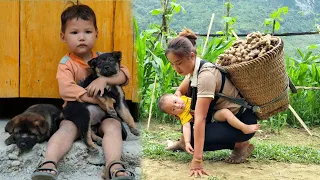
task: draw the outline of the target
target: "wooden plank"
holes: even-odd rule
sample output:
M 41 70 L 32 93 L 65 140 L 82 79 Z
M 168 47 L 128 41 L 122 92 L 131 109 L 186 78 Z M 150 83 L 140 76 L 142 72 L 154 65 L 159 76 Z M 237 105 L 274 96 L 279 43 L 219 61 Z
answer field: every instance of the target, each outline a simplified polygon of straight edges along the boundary
M 108 52 L 112 51 L 113 45 L 112 37 L 113 33 L 113 15 L 114 17 L 113 8 L 113 4 L 112 0 L 103 0 L 105 1 L 97 0 L 84 0 L 79 2 L 81 2 L 81 3 L 89 6 L 92 8 L 96 15 L 98 30 L 99 31 L 98 38 L 94 50 L 97 51 L 104 52 Z
M 0 36 L 1 41 L 0 42 L 0 86 L 0 98 L 19 97 L 19 0 L 0 0 L 0 27 L 1 31 Z
M 58 87 L 57 82 L 55 77 L 57 69 L 57 66 L 60 60 L 68 51 L 67 47 L 60 41 L 60 15 L 64 8 L 65 4 L 62 0 L 56 1 L 21 1 L 20 47 L 21 51 L 20 62 L 20 97 L 30 97 L 53 98 L 59 98 Z
M 20 46 L 21 50 L 21 61 L 20 92 L 20 97 L 56 98 L 59 98 L 58 87 L 56 77 L 57 66 L 60 60 L 68 51 L 66 44 L 62 43 L 60 39 L 60 29 L 61 27 L 60 16 L 62 12 L 66 7 L 66 0 L 51 0 L 47 1 L 21 1 L 21 28 L 20 32 L 21 40 Z M 98 1 L 100 0 L 90 1 L 81 1 L 81 2 L 90 6 L 95 11 L 97 18 L 97 24 L 99 31 L 99 37 L 94 50 L 103 51 L 108 51 L 112 50 L 112 39 L 111 41 L 113 13 L 113 1 Z
M 136 80 L 137 74 L 136 69 L 134 69 L 135 60 L 133 54 L 133 31 L 132 20 L 133 22 L 132 15 L 132 0 L 119 0 L 121 1 L 116 1 L 115 6 L 115 13 L 114 36 L 114 50 L 122 52 L 122 64 L 128 67 L 130 71 L 132 79 L 128 85 L 123 88 L 126 94 L 126 99 L 131 99 L 136 101 L 137 95 L 137 88 L 136 90 L 137 84 Z

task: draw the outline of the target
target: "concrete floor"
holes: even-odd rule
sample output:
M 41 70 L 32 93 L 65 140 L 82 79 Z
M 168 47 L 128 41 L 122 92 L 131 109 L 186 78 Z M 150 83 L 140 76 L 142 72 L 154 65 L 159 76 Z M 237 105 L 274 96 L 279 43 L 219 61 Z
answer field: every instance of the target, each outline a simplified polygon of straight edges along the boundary
M 0 180 L 30 180 L 31 175 L 39 163 L 43 161 L 47 142 L 35 145 L 32 150 L 25 152 L 20 152 L 16 145 L 12 145 L 6 146 L 4 143 L 5 139 L 10 135 L 4 132 L 4 128 L 9 119 L 0 119 Z M 92 180 L 101 179 L 100 174 L 104 167 L 105 162 L 101 147 L 99 147 L 100 152 L 98 156 L 92 156 L 87 153 L 86 147 L 82 141 L 78 140 L 73 145 L 71 149 L 58 164 L 58 168 L 59 174 L 58 179 L 71 180 Z M 136 174 L 136 179 L 140 179 L 141 172 L 140 163 L 142 153 L 142 149 L 139 138 L 131 134 L 127 127 L 128 137 L 124 143 L 122 161 L 124 161 L 127 166 L 127 168 Z

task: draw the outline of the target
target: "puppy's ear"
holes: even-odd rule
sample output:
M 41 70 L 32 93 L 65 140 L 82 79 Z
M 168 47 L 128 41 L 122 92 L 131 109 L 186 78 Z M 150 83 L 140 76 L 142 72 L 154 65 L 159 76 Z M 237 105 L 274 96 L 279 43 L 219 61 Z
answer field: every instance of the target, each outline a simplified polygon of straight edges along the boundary
M 120 62 L 122 58 L 122 54 L 121 51 L 114 51 L 113 54 Z
M 92 68 L 96 67 L 96 62 L 97 62 L 96 58 L 91 59 L 89 62 L 88 60 L 88 65 Z
M 6 125 L 5 128 L 5 132 L 9 132 L 7 133 L 12 134 L 14 129 L 20 118 L 19 116 L 16 116 L 10 120 Z
M 39 130 L 41 135 L 44 135 L 48 130 L 49 132 L 49 124 L 46 120 L 42 119 L 38 119 L 40 120 L 36 120 L 34 123 L 35 126 L 38 127 L 38 131 Z

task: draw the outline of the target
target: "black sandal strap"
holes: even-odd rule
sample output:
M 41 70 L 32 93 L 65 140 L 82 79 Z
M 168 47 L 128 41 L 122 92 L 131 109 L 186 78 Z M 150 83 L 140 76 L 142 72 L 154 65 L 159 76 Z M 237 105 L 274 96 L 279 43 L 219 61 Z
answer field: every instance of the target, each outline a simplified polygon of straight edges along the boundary
M 119 161 L 113 161 L 109 163 L 107 167 L 108 175 L 109 175 L 108 179 L 111 179 L 112 175 L 111 177 L 112 174 L 111 171 L 111 167 L 116 164 L 120 164 L 125 170 L 125 166 L 124 166 L 123 162 Z
M 53 171 L 57 174 L 58 174 L 57 170 L 53 168 L 38 168 L 33 172 L 47 171 Z
M 57 166 L 56 162 L 52 161 L 48 160 L 50 161 L 46 161 L 42 163 L 40 163 L 34 172 L 37 172 L 42 170 L 45 171 L 45 170 L 54 171 L 57 173 L 58 173 L 57 170 Z M 55 168 L 42 168 L 43 165 L 47 164 L 50 163 L 54 164 Z
M 116 168 L 118 169 L 114 169 L 111 174 L 111 178 L 112 176 L 115 177 L 120 177 L 116 175 L 118 174 L 117 173 L 121 172 L 126 173 L 129 175 L 127 176 L 135 177 L 135 174 L 132 172 L 126 169 L 122 168 Z
M 122 161 L 114 161 L 110 162 L 110 164 L 108 166 L 110 170 L 112 166 L 116 164 L 120 164 L 125 170 L 125 167 Z
M 53 161 L 52 161 L 48 160 L 50 161 L 46 161 L 40 164 L 39 164 L 38 168 L 40 168 L 44 165 L 50 163 L 54 164 L 55 168 L 57 168 L 57 163 Z

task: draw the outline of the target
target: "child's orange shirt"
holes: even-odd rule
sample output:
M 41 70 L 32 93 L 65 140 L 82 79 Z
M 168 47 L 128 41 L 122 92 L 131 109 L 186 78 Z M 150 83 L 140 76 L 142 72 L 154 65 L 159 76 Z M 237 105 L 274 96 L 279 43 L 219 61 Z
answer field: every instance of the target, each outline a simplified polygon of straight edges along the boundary
M 84 88 L 78 85 L 79 82 L 84 80 L 87 77 L 93 72 L 90 68 L 86 62 L 85 62 L 79 57 L 72 53 L 69 53 L 63 57 L 59 63 L 56 77 L 58 82 L 59 90 L 60 97 L 65 101 L 65 105 L 67 100 L 68 101 L 77 101 L 82 102 L 79 97 L 81 96 L 87 92 Z M 120 69 L 125 75 L 127 79 L 127 80 L 124 85 L 128 84 L 130 77 L 129 71 L 127 67 L 120 65 Z M 98 57 L 96 52 L 92 52 L 92 58 Z

